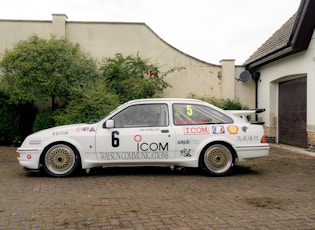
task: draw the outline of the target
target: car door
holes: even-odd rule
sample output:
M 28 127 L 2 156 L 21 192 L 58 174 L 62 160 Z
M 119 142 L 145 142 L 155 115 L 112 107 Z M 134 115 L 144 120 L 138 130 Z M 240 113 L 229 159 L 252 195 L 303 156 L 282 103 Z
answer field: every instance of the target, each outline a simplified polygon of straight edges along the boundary
M 172 128 L 170 127 L 168 105 L 163 103 L 153 103 L 151 104 L 140 104 L 132 105 L 113 115 L 109 120 L 114 122 L 114 127 L 110 128 L 105 127 L 105 125 L 97 130 L 96 137 L 96 151 L 97 159 L 100 161 L 115 163 L 124 163 L 129 164 L 138 163 L 149 164 L 153 162 L 165 162 L 173 160 L 175 157 L 175 136 Z

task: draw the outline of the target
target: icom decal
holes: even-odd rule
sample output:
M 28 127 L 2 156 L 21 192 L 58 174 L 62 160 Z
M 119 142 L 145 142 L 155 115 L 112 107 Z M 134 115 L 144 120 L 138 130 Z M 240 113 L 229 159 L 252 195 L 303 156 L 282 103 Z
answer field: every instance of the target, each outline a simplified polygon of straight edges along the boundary
M 190 127 L 184 127 L 184 134 L 187 135 L 199 135 L 210 134 L 210 130 L 208 126 L 194 126 Z
M 100 152 L 100 156 L 101 160 L 115 161 L 122 160 L 159 160 L 168 159 L 169 157 L 168 153 L 169 147 L 168 143 L 154 142 L 146 142 L 142 141 L 142 136 L 138 134 L 137 134 L 132 138 L 135 142 L 136 146 L 135 151 L 108 152 Z M 119 132 L 117 131 L 113 131 L 112 134 L 112 147 L 116 148 L 120 146 Z
M 168 143 L 165 143 L 165 144 L 158 142 L 160 143 L 152 142 L 148 143 L 144 142 L 140 142 L 142 141 L 142 136 L 137 134 L 137 135 L 134 136 L 134 141 L 136 142 L 137 146 L 137 151 L 160 151 L 160 152 L 164 151 L 168 151 Z
M 143 142 L 145 143 L 137 143 L 137 151 L 168 151 L 168 143 L 164 143 L 166 144 L 151 142 L 153 143 L 147 143 Z

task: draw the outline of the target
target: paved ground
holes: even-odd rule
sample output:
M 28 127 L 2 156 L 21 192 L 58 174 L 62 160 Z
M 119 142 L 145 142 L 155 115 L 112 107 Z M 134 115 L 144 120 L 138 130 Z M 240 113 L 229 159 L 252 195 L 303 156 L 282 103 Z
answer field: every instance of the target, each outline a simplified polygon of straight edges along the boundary
M 15 157 L 15 148 L 0 147 L 0 229 L 154 229 L 282 229 L 315 229 L 315 157 L 301 154 L 299 149 L 288 149 L 284 147 L 272 146 L 270 156 L 266 158 L 244 163 L 238 165 L 233 176 L 219 178 L 203 176 L 198 170 L 188 170 L 183 173 L 173 172 L 165 168 L 121 168 L 92 170 L 89 175 L 84 174 L 62 179 L 52 178 L 39 174 L 31 174 L 25 171 L 19 166 Z

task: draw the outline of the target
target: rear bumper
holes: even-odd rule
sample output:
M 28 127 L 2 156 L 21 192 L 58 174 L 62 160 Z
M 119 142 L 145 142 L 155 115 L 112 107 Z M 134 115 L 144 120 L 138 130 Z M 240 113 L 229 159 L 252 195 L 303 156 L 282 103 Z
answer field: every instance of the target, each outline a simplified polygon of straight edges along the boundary
M 237 147 L 236 150 L 238 158 L 238 159 L 240 162 L 245 161 L 250 159 L 254 159 L 268 156 L 269 154 L 270 147 L 269 144 L 262 144 L 264 145 L 254 146 L 247 146 Z

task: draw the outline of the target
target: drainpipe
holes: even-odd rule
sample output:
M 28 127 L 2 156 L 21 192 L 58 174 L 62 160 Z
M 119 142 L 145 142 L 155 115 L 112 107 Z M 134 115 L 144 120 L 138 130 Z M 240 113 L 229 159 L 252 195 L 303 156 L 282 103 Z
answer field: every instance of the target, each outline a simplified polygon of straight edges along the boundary
M 255 71 L 251 71 L 251 74 L 252 78 L 255 82 L 255 107 L 258 108 L 258 81 L 260 78 L 260 72 L 258 72 L 254 70 Z M 258 120 L 258 116 L 256 113 L 256 121 Z

